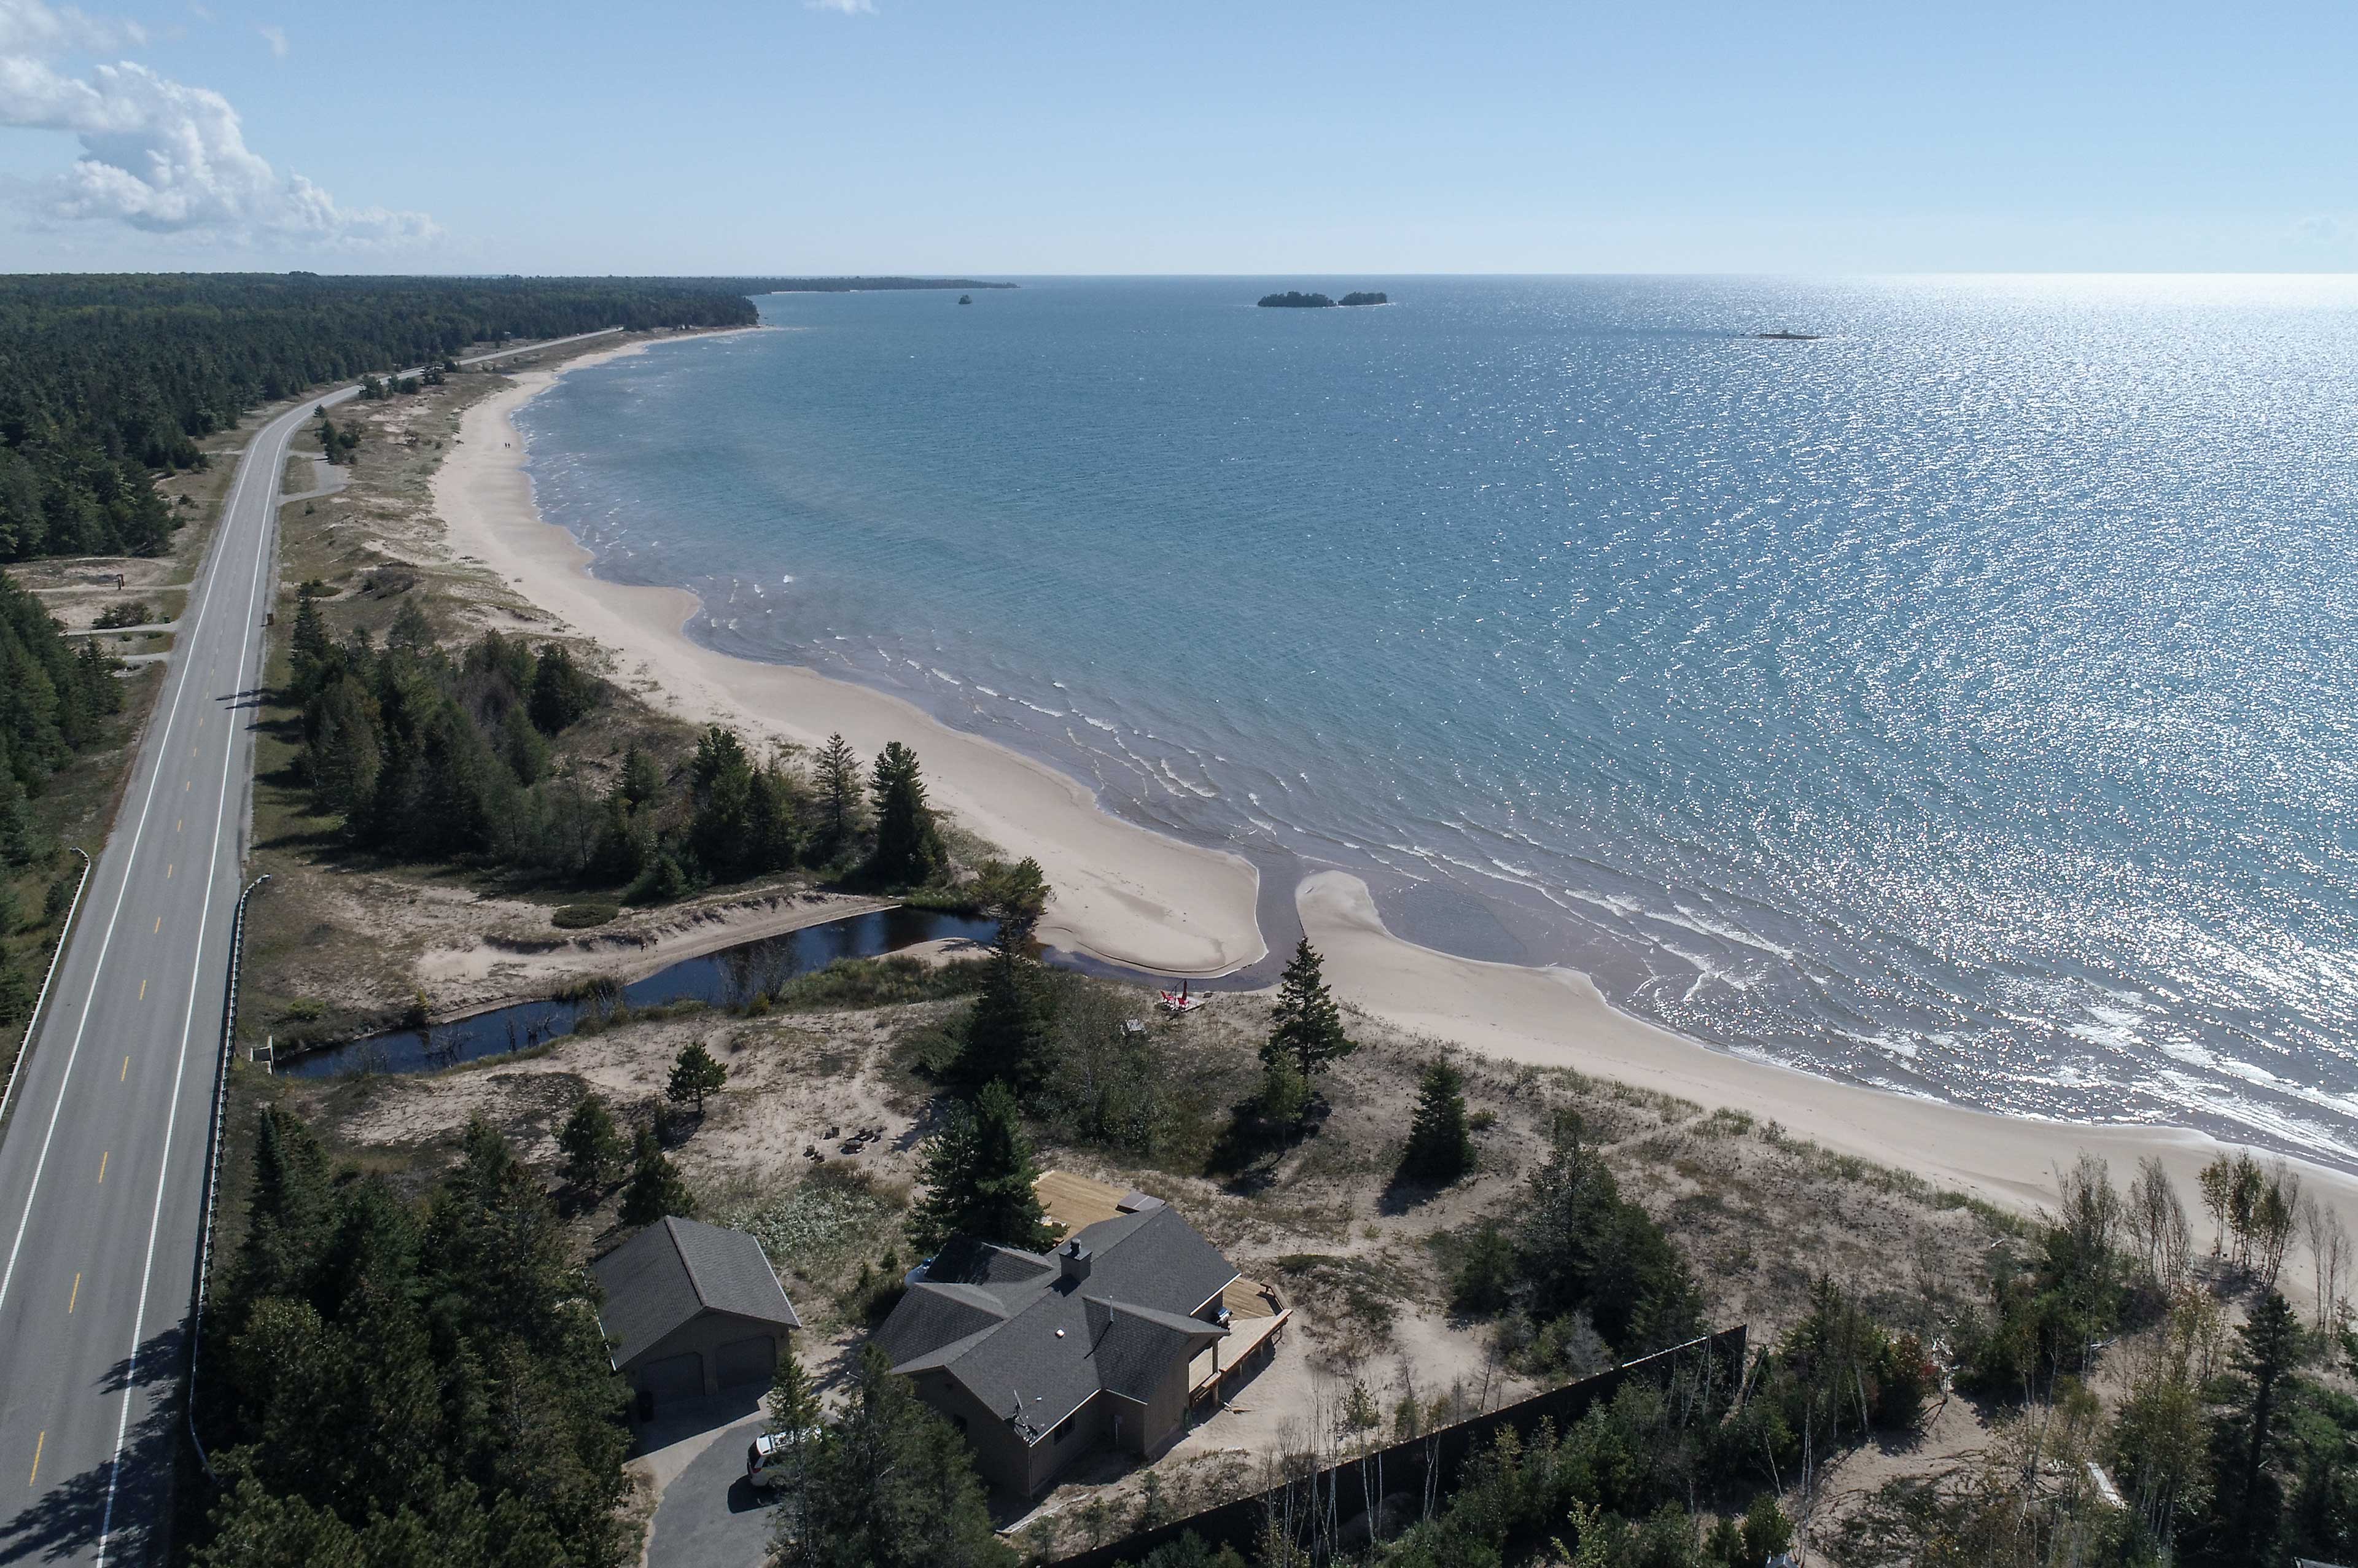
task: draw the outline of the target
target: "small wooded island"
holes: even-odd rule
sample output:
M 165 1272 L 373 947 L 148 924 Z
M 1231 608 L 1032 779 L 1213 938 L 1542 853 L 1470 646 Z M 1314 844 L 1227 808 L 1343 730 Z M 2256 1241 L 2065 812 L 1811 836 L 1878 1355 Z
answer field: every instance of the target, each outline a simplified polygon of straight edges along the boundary
M 1389 303 L 1388 296 L 1381 292 L 1354 292 L 1347 294 L 1339 302 L 1323 294 L 1290 291 L 1264 296 L 1257 302 L 1262 308 L 1327 308 L 1384 305 Z

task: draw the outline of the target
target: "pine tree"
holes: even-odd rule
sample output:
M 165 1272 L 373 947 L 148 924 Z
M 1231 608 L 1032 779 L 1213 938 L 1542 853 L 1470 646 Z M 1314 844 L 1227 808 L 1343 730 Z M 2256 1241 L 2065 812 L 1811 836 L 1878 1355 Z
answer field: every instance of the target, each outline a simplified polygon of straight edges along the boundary
M 920 1252 L 932 1253 L 955 1236 L 1028 1249 L 1041 1249 L 1054 1240 L 1033 1185 L 1038 1175 L 1029 1141 L 1022 1131 L 1014 1096 L 1003 1083 L 993 1081 L 981 1091 L 973 1105 L 955 1108 L 947 1127 L 927 1144 L 922 1163 L 927 1195 L 913 1209 L 907 1225 L 911 1240 Z
M 909 1380 L 892 1374 L 887 1354 L 871 1343 L 860 1351 L 839 1415 L 819 1445 L 800 1498 L 789 1498 L 790 1519 L 781 1525 L 773 1560 L 798 1568 L 1011 1568 L 1015 1553 L 996 1537 L 967 1445 L 947 1422 L 919 1401 Z
M 298 686 L 308 687 L 319 667 L 332 655 L 332 646 L 313 594 L 306 590 L 300 594 L 295 621 L 290 637 L 290 656 L 294 677 Z
M 766 1405 L 768 1432 L 787 1434 L 808 1431 L 820 1425 L 822 1408 L 809 1378 L 797 1358 L 790 1341 L 783 1341 Z
M 1422 1069 L 1418 1099 L 1401 1163 L 1401 1171 L 1412 1177 L 1439 1183 L 1453 1182 L 1473 1167 L 1475 1153 L 1467 1123 L 1462 1073 L 1444 1058 L 1435 1058 Z
M 633 1169 L 621 1206 L 620 1217 L 625 1225 L 643 1226 L 653 1224 L 668 1216 L 692 1217 L 696 1206 L 676 1167 L 663 1152 L 654 1130 L 643 1128 L 636 1136 L 633 1152 Z
M 720 1091 L 729 1077 L 728 1068 L 712 1056 L 703 1041 L 695 1039 L 683 1047 L 676 1058 L 665 1089 L 666 1098 L 676 1104 L 693 1104 L 697 1116 L 702 1117 L 707 1096 Z
M 2276 1421 L 2278 1389 L 2299 1362 L 2302 1330 L 2289 1304 L 2278 1292 L 2270 1289 L 2252 1311 L 2250 1318 L 2238 1332 L 2239 1342 L 2233 1364 L 2247 1379 L 2251 1395 L 2234 1511 L 2235 1541 L 2249 1541 L 2264 1538 L 2273 1521 L 2266 1517 L 2274 1500 L 2262 1476 Z
M 817 757 L 817 776 L 830 849 L 840 849 L 857 830 L 860 789 L 860 769 L 856 754 L 840 732 L 832 734 Z
M 900 741 L 889 742 L 874 762 L 870 788 L 876 810 L 876 842 L 867 868 L 874 880 L 891 885 L 914 886 L 926 882 L 944 863 L 945 852 L 929 806 L 916 755 Z
M 1052 893 L 1037 861 L 1029 858 L 1011 867 L 993 862 L 980 879 L 984 904 L 997 919 L 999 928 L 981 991 L 968 1017 L 961 1056 L 961 1076 L 972 1083 L 998 1076 L 1023 1092 L 1035 1087 L 1043 1074 L 1051 1022 L 1052 1000 L 1044 976 L 1029 950 L 1033 933 Z
M 1276 1054 L 1286 1056 L 1305 1081 L 1324 1072 L 1332 1061 L 1350 1054 L 1357 1046 L 1345 1033 L 1338 1008 L 1323 979 L 1322 960 L 1304 936 L 1282 975 L 1279 995 L 1273 1008 L 1273 1030 L 1262 1052 L 1264 1063 Z
M 560 1130 L 556 1142 L 567 1157 L 565 1178 L 570 1184 L 587 1190 L 603 1189 L 619 1176 L 630 1153 L 616 1123 L 601 1097 L 594 1093 L 586 1094 Z
M 530 718 L 545 734 L 555 735 L 585 716 L 595 706 L 602 693 L 601 683 L 579 667 L 564 645 L 552 643 L 541 647 L 529 700 Z
M 655 763 L 633 744 L 627 749 L 616 784 L 616 793 L 625 807 L 635 809 L 654 798 L 662 787 L 662 775 Z
M 431 622 L 416 597 L 405 597 L 386 633 L 386 647 L 419 654 L 436 645 L 436 634 Z
M 807 1521 L 805 1516 L 812 1471 L 824 1443 L 823 1407 L 789 1340 L 782 1339 L 771 1389 L 766 1400 L 765 1431 L 784 1440 L 784 1454 L 773 1456 L 773 1467 L 784 1471 L 777 1488 L 784 1507 L 773 1532 L 781 1540 L 794 1540 L 804 1534 Z
M 691 770 L 691 787 L 695 811 L 689 831 L 690 847 L 707 870 L 717 879 L 732 880 L 749 868 L 753 840 L 755 776 L 751 761 L 738 737 L 720 726 L 711 726 L 699 740 Z

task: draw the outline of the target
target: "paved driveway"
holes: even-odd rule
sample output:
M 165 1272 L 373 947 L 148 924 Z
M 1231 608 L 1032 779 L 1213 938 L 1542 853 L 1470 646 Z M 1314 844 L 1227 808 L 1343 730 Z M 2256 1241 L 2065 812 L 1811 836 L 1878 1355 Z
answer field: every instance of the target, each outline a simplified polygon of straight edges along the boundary
M 773 1515 L 770 1495 L 752 1487 L 743 1476 L 745 1449 L 764 1424 L 760 1405 L 742 1397 L 720 1396 L 714 1399 L 676 1401 L 659 1421 L 642 1431 L 642 1454 L 660 1492 L 644 1556 L 647 1568 L 756 1568 L 766 1560 Z M 763 1390 L 749 1390 L 754 1401 Z

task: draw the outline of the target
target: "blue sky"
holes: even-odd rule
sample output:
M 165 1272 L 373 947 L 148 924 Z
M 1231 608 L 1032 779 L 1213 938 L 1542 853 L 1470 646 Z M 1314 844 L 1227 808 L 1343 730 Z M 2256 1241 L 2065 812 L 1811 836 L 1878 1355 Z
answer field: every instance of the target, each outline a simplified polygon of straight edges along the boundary
M 0 0 L 0 266 L 669 273 L 1121 273 L 2113 270 L 2346 270 L 2358 261 L 2358 92 L 2349 86 L 2358 6 L 1670 4 L 1241 5 L 937 0 L 753 4 L 188 5 L 69 11 L 39 0 Z

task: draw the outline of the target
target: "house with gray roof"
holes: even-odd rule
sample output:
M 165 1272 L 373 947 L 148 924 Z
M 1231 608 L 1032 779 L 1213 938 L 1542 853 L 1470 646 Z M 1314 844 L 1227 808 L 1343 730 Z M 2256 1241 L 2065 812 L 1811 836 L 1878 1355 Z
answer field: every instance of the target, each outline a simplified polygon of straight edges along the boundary
M 590 1266 L 605 1296 L 599 1314 L 615 1367 L 641 1394 L 641 1404 L 720 1391 L 724 1389 L 770 1381 L 787 1333 L 802 1325 L 759 1243 L 751 1234 L 669 1216 Z
M 1221 1295 L 1238 1276 L 1234 1267 L 1173 1209 L 1142 1195 L 1112 1217 L 1085 1227 L 1048 1255 L 960 1238 L 916 1271 L 905 1294 L 876 1333 L 876 1340 L 925 1400 L 967 1437 L 986 1482 L 1021 1497 L 1035 1496 L 1075 1459 L 1109 1447 L 1153 1458 L 1184 1433 L 1192 1360 L 1229 1333 Z

